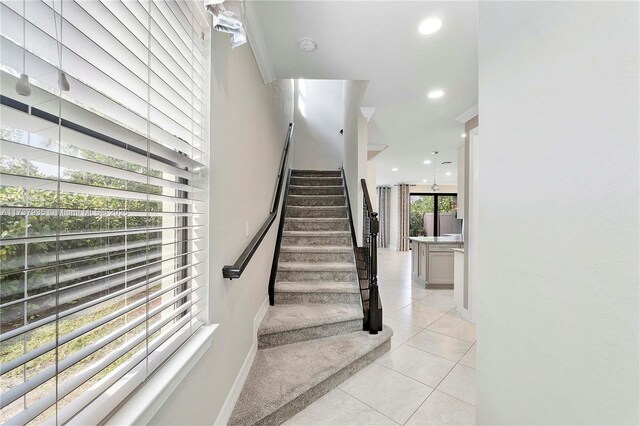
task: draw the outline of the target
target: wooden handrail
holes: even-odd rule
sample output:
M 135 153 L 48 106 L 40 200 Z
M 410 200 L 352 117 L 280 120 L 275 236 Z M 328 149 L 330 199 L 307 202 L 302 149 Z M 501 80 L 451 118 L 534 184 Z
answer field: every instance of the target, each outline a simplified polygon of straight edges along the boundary
M 366 204 L 367 210 L 369 214 L 370 219 L 371 217 L 374 212 L 372 204 L 370 198 L 367 186 L 366 181 L 365 179 L 361 179 L 361 186 L 363 190 L 363 194 L 364 200 Z

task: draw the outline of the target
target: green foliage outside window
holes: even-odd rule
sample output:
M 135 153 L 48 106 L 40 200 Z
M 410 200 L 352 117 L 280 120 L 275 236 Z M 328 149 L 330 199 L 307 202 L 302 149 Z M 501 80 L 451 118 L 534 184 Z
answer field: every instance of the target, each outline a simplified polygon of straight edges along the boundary
M 100 279 L 162 258 L 161 232 L 146 232 L 147 227 L 162 227 L 162 215 L 152 216 L 145 212 L 162 212 L 162 202 L 121 198 L 73 192 L 58 192 L 48 183 L 57 181 L 59 176 L 50 176 L 52 167 L 14 157 L 2 156 L 0 160 L 0 172 L 5 175 L 42 179 L 44 188 L 12 186 L 0 186 L 0 204 L 5 210 L 10 208 L 51 209 L 54 213 L 56 209 L 129 212 L 129 214 L 105 214 L 66 216 L 55 214 L 0 214 L 0 235 L 4 239 L 71 234 L 141 228 L 141 232 L 126 235 L 117 233 L 109 236 L 79 238 L 73 239 L 6 244 L 0 247 L 0 299 L 5 303 L 63 288 L 94 279 L 96 284 L 105 283 Z M 66 147 L 66 154 L 91 162 L 142 174 L 143 183 L 85 171 L 60 168 L 59 181 L 153 195 L 163 195 L 163 186 L 149 184 L 146 176 L 162 178 L 162 172 L 75 147 Z M 57 308 L 55 295 L 34 298 L 25 303 L 18 303 L 3 308 L 0 329 L 5 332 L 20 326 L 26 321 L 32 322 L 55 313 L 56 309 L 62 309 L 103 296 L 105 291 L 96 292 Z M 22 143 L 28 135 L 19 130 L 2 128 L 3 139 Z M 20 340 L 15 348 L 3 344 L 0 353 L 1 363 L 11 359 L 13 350 L 21 351 L 23 344 Z M 37 340 L 51 339 L 46 327 L 31 336 Z M 47 141 L 42 147 L 57 156 L 57 142 Z M 129 286 L 150 278 L 144 276 L 127 282 Z M 106 314 L 99 311 L 85 314 L 88 318 Z M 113 304 L 108 310 L 116 310 L 122 304 Z M 69 331 L 78 326 L 70 322 Z M 118 289 L 113 287 L 107 291 L 114 291 Z
M 428 213 L 434 213 L 434 201 L 435 197 L 431 195 L 411 195 L 410 210 L 410 225 L 409 236 L 426 236 L 426 231 L 424 225 L 424 216 Z M 438 213 L 447 213 L 455 211 L 455 207 L 454 196 L 438 196 Z

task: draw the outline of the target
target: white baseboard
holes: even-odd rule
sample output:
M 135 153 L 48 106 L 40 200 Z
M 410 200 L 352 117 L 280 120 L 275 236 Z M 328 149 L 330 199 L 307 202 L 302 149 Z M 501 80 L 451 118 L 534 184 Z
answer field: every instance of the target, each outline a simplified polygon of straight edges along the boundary
M 241 392 L 247 378 L 257 352 L 258 345 L 257 336 L 258 329 L 266 313 L 269 306 L 269 300 L 267 296 L 256 314 L 253 321 L 253 343 L 238 374 L 221 410 L 216 419 L 213 425 L 227 425 Z

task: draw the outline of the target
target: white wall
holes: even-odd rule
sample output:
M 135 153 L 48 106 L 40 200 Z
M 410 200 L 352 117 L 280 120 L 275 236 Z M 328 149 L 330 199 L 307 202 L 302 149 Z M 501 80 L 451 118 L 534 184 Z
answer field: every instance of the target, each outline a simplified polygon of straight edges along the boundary
M 344 80 L 296 80 L 295 113 L 295 142 L 293 150 L 293 167 L 299 169 L 337 169 L 341 166 L 343 159 L 343 138 L 339 131 L 344 128 Z
M 482 120 L 479 147 L 479 191 L 478 280 L 477 419 L 480 424 L 639 424 L 639 306 L 639 116 L 639 2 L 480 2 L 479 49 L 479 109 Z
M 367 172 L 366 181 L 369 192 L 370 198 L 373 205 L 374 211 L 379 213 L 378 199 L 376 186 L 376 164 L 374 160 L 368 160 L 367 163 Z
M 364 179 L 366 180 L 368 171 L 367 162 L 368 128 L 368 121 L 362 114 L 358 106 L 357 117 L 358 132 L 357 145 L 357 157 L 358 171 L 357 175 L 358 197 L 357 195 L 358 207 L 357 212 L 353 212 L 357 215 L 357 220 L 354 221 L 358 234 L 361 235 L 364 224 L 364 192 L 362 189 L 361 180 Z M 363 244 L 361 237 L 357 237 L 361 245 Z M 375 212 L 377 208 L 373 207 Z
M 277 82 L 265 87 L 248 44 L 231 50 L 228 36 L 214 31 L 212 37 L 211 125 L 210 240 L 210 320 L 220 325 L 214 334 L 212 346 L 152 420 L 150 424 L 177 425 L 209 425 L 214 423 L 251 347 L 253 339 L 253 319 L 266 297 L 278 222 L 271 229 L 240 279 L 231 281 L 223 279 L 221 270 L 224 265 L 233 263 L 251 238 L 245 238 L 245 221 L 249 222 L 251 237 L 259 229 L 269 212 L 287 125 L 293 118 L 293 89 L 290 81 Z
M 466 143 L 457 148 L 457 182 L 458 180 L 457 191 L 458 195 L 457 200 L 457 213 L 456 217 L 459 219 L 464 219 L 465 211 L 465 154 L 465 148 Z
M 356 235 L 360 245 L 362 237 L 362 220 L 363 210 L 362 205 L 363 201 L 360 179 L 366 177 L 366 132 L 366 124 L 363 129 L 362 119 L 364 120 L 359 108 L 362 97 L 366 89 L 368 82 L 351 80 L 344 82 L 344 136 L 343 143 L 344 167 L 351 204 L 351 208 L 356 229 Z

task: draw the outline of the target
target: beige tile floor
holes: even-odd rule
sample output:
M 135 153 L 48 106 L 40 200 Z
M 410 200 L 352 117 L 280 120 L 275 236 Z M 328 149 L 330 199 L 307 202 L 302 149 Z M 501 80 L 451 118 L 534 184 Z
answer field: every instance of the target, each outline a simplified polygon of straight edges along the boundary
M 456 313 L 452 290 L 427 290 L 421 285 L 411 283 L 410 252 L 397 252 L 385 249 L 378 252 L 379 282 L 385 323 L 394 329 L 390 351 L 288 421 L 286 425 L 474 425 L 475 413 L 475 357 L 476 327 L 463 319 Z

